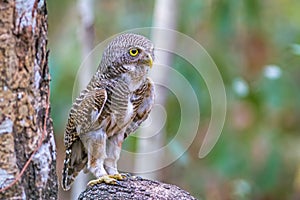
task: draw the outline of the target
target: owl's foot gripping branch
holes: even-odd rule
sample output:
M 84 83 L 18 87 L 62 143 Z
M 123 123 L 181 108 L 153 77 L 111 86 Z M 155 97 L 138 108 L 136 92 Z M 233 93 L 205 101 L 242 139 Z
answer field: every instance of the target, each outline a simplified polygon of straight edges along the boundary
M 116 174 L 112 175 L 105 175 L 97 179 L 93 180 L 91 180 L 88 184 L 88 186 L 91 186 L 102 183 L 111 184 L 118 184 L 118 181 L 122 181 L 126 179 L 129 176 L 126 174 Z

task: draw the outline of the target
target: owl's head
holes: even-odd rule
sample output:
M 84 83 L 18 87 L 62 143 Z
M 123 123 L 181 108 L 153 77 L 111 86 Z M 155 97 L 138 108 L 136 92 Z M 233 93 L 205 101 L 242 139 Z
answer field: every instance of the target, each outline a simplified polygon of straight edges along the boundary
M 120 76 L 124 74 L 128 74 L 132 79 L 136 79 L 146 75 L 148 71 L 152 66 L 154 57 L 154 45 L 150 40 L 143 36 L 136 34 L 130 33 L 126 33 L 118 36 L 111 41 L 105 50 L 100 64 L 99 69 L 102 74 L 108 73 L 111 77 L 115 77 Z

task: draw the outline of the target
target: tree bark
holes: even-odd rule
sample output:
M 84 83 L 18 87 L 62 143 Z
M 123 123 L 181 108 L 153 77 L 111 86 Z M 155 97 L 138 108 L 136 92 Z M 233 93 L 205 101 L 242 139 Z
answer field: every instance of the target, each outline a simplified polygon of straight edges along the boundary
M 129 200 L 127 199 L 136 200 L 147 200 L 151 199 L 164 200 L 197 200 L 187 192 L 174 185 L 167 184 L 159 182 L 141 178 L 142 177 L 129 177 L 124 180 L 120 181 L 114 185 L 110 185 L 103 183 L 99 184 L 89 187 L 84 191 L 81 194 L 78 199 L 81 200 L 95 199 L 102 200 Z
M 49 85 L 50 77 L 48 67 L 47 34 L 47 12 L 45 0 L 20 0 L 12 1 L 0 0 L 0 199 L 57 199 L 57 193 L 58 187 L 55 169 L 56 163 L 56 155 L 52 124 L 50 116 L 49 94 Z

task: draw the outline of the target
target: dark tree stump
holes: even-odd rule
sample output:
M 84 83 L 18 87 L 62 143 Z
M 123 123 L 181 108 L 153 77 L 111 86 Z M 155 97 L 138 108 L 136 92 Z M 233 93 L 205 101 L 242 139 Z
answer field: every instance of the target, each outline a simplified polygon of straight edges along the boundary
M 78 199 L 81 200 L 97 199 L 100 200 L 129 200 L 127 199 L 136 200 L 147 200 L 151 199 L 166 200 L 197 200 L 193 197 L 187 192 L 174 185 L 167 184 L 138 177 L 131 176 L 122 181 L 119 181 L 118 184 L 113 185 L 105 184 L 106 183 L 97 184 L 87 188 L 86 190 L 81 193 Z

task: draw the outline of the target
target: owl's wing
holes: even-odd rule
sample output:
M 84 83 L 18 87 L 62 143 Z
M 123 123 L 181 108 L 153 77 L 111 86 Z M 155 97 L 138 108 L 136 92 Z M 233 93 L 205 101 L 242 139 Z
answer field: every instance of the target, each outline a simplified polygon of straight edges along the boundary
M 86 164 L 87 160 L 87 154 L 83 145 L 79 137 L 80 134 L 90 132 L 95 127 L 98 122 L 97 120 L 101 113 L 107 99 L 107 94 L 105 89 L 96 89 L 91 91 L 84 90 L 76 100 L 72 106 L 65 131 L 64 139 L 66 150 L 66 156 L 64 161 L 64 165 L 62 177 L 62 186 L 64 190 L 68 190 L 73 182 L 78 173 L 81 171 Z
M 78 138 L 81 133 L 86 133 L 92 130 L 97 120 L 101 113 L 105 103 L 107 99 L 107 93 L 105 89 L 96 89 L 91 91 L 84 90 L 76 100 L 71 108 L 65 131 L 64 141 L 66 148 L 70 147 L 74 141 Z
M 131 123 L 127 128 L 124 135 L 124 139 L 130 134 L 135 131 L 136 131 L 139 126 L 140 126 L 142 122 L 146 120 L 151 110 L 154 103 L 155 92 L 154 91 L 154 85 L 152 81 L 148 78 L 146 80 L 146 84 L 140 89 L 136 91 L 131 100 L 134 110 L 136 114 L 133 119 Z

